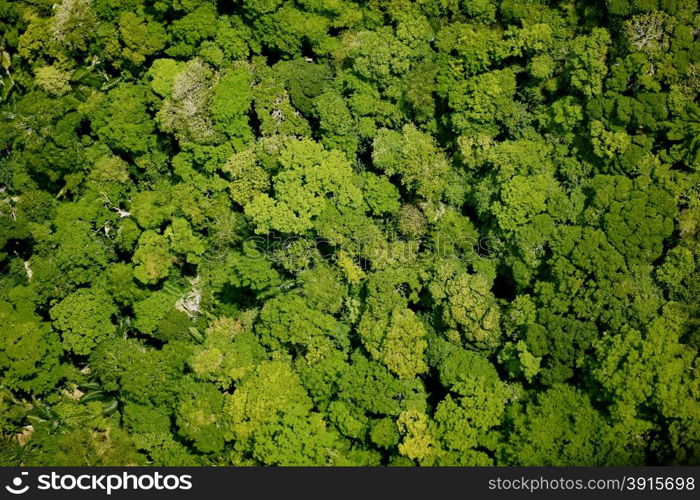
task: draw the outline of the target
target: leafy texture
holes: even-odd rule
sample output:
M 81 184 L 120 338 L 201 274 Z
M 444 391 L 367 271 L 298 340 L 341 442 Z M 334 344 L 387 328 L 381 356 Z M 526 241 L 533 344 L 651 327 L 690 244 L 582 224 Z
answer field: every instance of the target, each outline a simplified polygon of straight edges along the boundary
M 0 0 L 0 465 L 305 466 L 574 466 L 700 465 L 700 10 L 693 0 L 391 0 Z

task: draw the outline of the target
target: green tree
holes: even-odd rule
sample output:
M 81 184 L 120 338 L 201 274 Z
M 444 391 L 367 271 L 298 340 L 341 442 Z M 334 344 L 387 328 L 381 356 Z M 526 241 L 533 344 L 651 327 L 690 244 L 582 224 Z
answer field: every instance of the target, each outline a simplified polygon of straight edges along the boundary
M 117 333 L 113 318 L 119 313 L 111 298 L 102 288 L 85 288 L 76 291 L 69 295 L 51 309 L 52 324 L 61 334 L 64 349 L 80 355 L 87 355 L 99 344 Z
M 374 165 L 389 176 L 399 175 L 402 183 L 405 187 L 428 200 L 435 201 L 439 200 L 446 188 L 446 177 L 449 170 L 449 166 L 444 155 L 437 147 L 434 140 L 431 136 L 420 131 L 411 125 L 405 125 L 401 132 L 385 129 L 379 130 L 373 143 L 372 158 Z
M 632 450 L 625 450 L 623 443 L 616 442 L 613 429 L 591 405 L 589 398 L 578 390 L 566 385 L 555 385 L 528 403 L 523 412 L 508 417 L 512 419 L 512 428 L 501 446 L 502 459 L 507 463 L 513 463 L 523 466 L 535 464 L 545 464 L 549 466 L 560 466 L 564 464 L 574 464 L 584 466 L 614 465 L 620 463 L 630 463 Z
M 397 307 L 389 311 L 369 311 L 364 314 L 358 326 L 358 333 L 364 345 L 373 357 L 387 366 L 390 371 L 403 378 L 409 378 L 426 371 L 428 367 L 422 358 L 427 345 L 425 328 L 412 310 Z
M 0 328 L 2 341 L 0 345 L 0 379 L 5 387 L 15 390 L 21 390 L 33 394 L 43 394 L 53 389 L 63 375 L 60 359 L 62 349 L 59 336 L 51 329 L 49 324 L 40 320 L 33 312 L 31 304 L 22 304 L 17 308 L 6 302 L 0 302 Z
M 168 250 L 167 240 L 161 235 L 151 230 L 143 232 L 139 240 L 138 245 L 134 254 L 134 262 L 137 264 L 134 270 L 134 277 L 145 284 L 155 284 L 167 275 L 172 264 L 171 256 Z
M 253 98 L 252 91 L 252 78 L 246 67 L 230 69 L 222 75 L 215 89 L 211 102 L 211 111 L 216 127 L 237 143 L 239 148 L 252 139 L 252 132 L 249 126 L 247 113 L 250 107 Z
M 259 233 L 275 230 L 285 233 L 302 234 L 312 228 L 314 220 L 320 215 L 327 203 L 332 203 L 336 206 L 354 208 L 361 206 L 362 196 L 350 164 L 341 153 L 334 151 L 326 151 L 317 143 L 308 139 L 288 142 L 285 146 L 279 158 L 280 172 L 272 178 L 274 198 L 267 194 L 256 195 L 245 207 L 245 211 L 253 220 Z
M 102 103 L 94 108 L 90 116 L 93 129 L 108 146 L 116 151 L 122 151 L 134 154 L 142 154 L 147 152 L 155 142 L 153 118 L 149 113 L 149 94 L 145 86 L 123 83 L 111 90 L 101 98 Z

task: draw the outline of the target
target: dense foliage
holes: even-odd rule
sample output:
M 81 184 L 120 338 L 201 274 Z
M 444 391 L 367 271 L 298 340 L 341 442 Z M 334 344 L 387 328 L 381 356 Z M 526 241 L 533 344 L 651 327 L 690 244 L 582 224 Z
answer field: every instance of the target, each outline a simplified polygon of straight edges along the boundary
M 324 465 L 542 465 L 699 464 L 700 454 L 700 13 L 694 0 L 0 0 L 0 464 L 5 465 Z

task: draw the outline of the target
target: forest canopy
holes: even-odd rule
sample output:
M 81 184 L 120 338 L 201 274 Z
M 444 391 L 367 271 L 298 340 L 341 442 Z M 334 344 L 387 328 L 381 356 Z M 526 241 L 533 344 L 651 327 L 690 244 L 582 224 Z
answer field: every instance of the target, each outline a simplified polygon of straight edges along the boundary
M 503 465 L 534 466 L 700 464 L 700 12 L 694 0 L 0 0 L 0 465 Z

